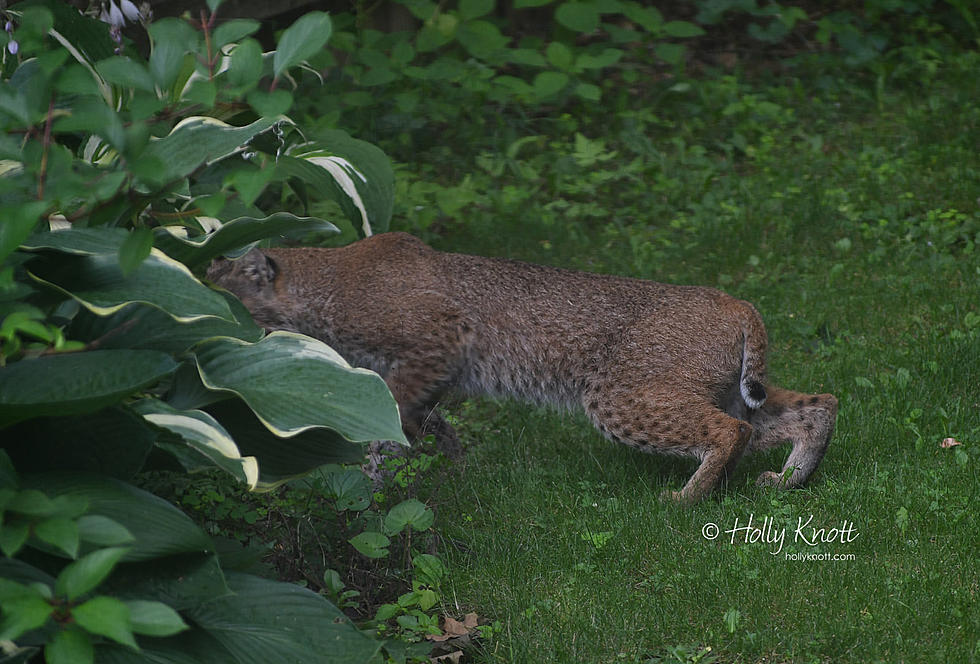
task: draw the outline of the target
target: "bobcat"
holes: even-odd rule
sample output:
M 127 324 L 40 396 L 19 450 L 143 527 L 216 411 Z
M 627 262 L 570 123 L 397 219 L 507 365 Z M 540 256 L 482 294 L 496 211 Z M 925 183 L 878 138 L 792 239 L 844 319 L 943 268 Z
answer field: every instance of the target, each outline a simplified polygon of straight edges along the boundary
M 345 247 L 253 250 L 235 262 L 219 258 L 208 270 L 209 279 L 239 296 L 260 326 L 306 334 L 330 344 L 353 365 L 371 368 L 384 378 L 399 405 L 403 427 L 409 438 L 430 431 L 450 451 L 459 448 L 454 430 L 433 408 L 445 392 L 511 396 L 537 403 L 580 408 L 605 437 L 643 450 L 696 457 L 701 464 L 680 492 L 670 492 L 673 498 L 690 503 L 702 498 L 726 477 L 744 452 L 766 449 L 791 440 L 793 447 L 781 473 L 762 472 L 758 484 L 794 487 L 802 485 L 822 460 L 835 425 L 838 401 L 831 394 L 807 395 L 766 385 L 766 330 L 754 307 L 717 290 L 566 270 L 507 260 L 439 252 L 404 232 L 373 236 Z

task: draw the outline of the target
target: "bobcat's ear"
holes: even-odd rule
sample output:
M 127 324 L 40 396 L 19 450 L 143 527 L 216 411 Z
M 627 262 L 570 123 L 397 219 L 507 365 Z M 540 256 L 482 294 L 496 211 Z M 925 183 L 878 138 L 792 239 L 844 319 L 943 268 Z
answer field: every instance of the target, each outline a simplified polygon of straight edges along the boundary
M 253 249 L 244 256 L 238 260 L 239 266 L 243 275 L 250 279 L 258 289 L 263 288 L 272 284 L 279 273 L 279 269 L 274 260 L 257 249 Z
M 257 249 L 253 249 L 240 258 L 232 260 L 221 258 L 216 259 L 212 262 L 207 271 L 207 277 L 210 281 L 229 288 L 231 283 L 247 284 L 256 291 L 260 291 L 272 284 L 279 273 L 279 269 L 275 261 Z

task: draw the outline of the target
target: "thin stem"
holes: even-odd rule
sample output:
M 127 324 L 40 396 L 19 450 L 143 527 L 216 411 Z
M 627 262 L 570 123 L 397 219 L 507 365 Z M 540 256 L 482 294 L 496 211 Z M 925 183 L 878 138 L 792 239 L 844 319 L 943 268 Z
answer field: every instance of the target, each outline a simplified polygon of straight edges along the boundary
M 37 200 L 43 200 L 46 180 L 47 170 L 48 156 L 51 140 L 51 128 L 53 117 L 54 95 L 50 98 L 43 138 L 43 148 L 40 165 Z

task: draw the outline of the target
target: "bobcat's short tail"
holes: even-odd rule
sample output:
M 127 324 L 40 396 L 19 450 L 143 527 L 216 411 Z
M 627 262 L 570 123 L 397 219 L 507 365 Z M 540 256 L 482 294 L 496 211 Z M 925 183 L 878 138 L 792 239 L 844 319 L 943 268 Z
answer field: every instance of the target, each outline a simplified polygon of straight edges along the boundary
M 741 324 L 743 332 L 743 352 L 740 382 L 740 392 L 747 406 L 752 410 L 761 408 L 767 398 L 766 387 L 766 352 L 768 343 L 766 330 L 761 317 L 752 305 L 742 302 Z

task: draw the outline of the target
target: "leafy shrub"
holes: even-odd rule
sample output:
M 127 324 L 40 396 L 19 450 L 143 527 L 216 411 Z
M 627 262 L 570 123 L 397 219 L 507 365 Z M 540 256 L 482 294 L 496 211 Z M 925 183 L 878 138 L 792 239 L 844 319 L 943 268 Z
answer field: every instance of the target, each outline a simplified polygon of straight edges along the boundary
M 152 45 L 147 59 L 132 51 L 112 28 L 53 0 L 37 0 L 10 7 L 0 89 L 0 262 L 0 552 L 0 640 L 14 643 L 19 662 L 43 649 L 47 662 L 128 661 L 369 661 L 386 644 L 359 631 L 333 604 L 308 590 L 239 572 L 205 531 L 172 505 L 131 484 L 135 473 L 145 469 L 219 470 L 252 489 L 270 489 L 325 463 L 358 463 L 368 440 L 404 441 L 394 400 L 378 375 L 350 368 L 331 348 L 301 335 L 277 332 L 264 337 L 235 297 L 207 286 L 198 277 L 212 258 L 272 238 L 338 229 L 322 219 L 295 216 L 280 209 L 314 205 L 317 195 L 334 199 L 361 235 L 386 228 L 392 210 L 392 169 L 380 150 L 337 131 L 309 131 L 286 116 L 293 103 L 293 74 L 329 40 L 331 21 L 323 12 L 307 13 L 281 34 L 276 51 L 265 53 L 253 37 L 259 22 L 242 19 L 215 24 L 216 0 L 200 21 L 164 19 L 147 26 Z

